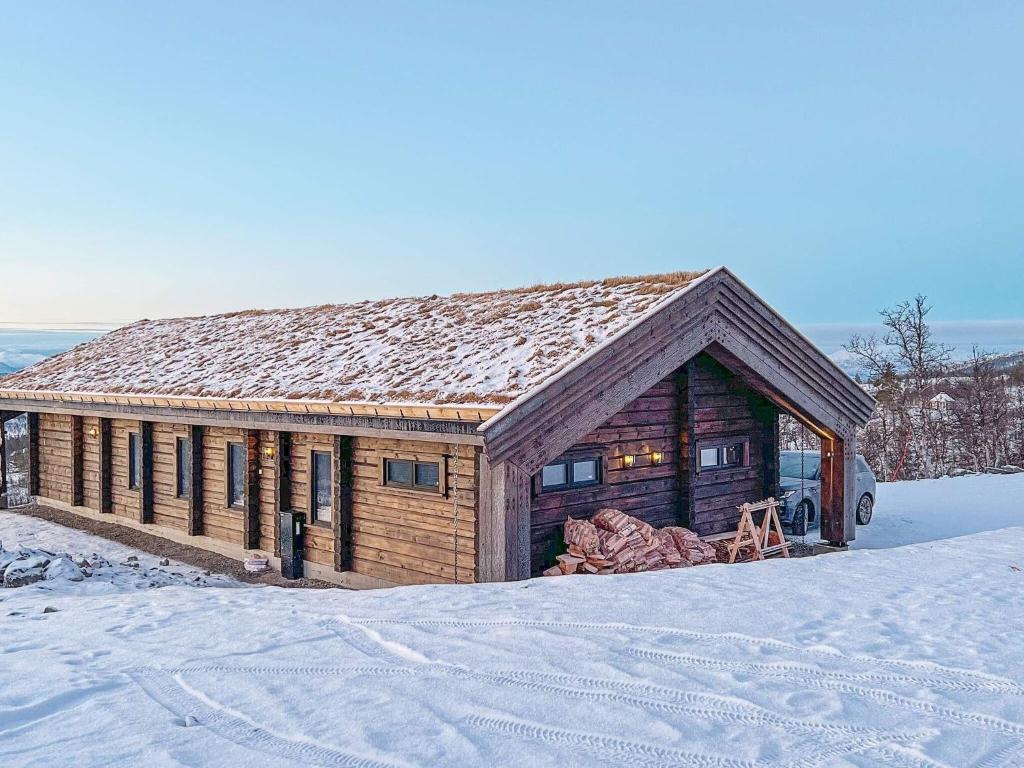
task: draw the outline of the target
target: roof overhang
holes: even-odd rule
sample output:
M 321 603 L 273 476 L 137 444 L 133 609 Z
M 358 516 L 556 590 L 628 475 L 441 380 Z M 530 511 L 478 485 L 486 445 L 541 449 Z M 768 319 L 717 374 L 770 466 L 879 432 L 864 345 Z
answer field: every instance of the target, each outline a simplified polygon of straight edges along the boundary
M 867 422 L 876 407 L 873 398 L 824 353 L 730 271 L 721 266 L 698 279 L 656 309 L 536 389 L 521 397 L 480 426 L 490 462 L 509 461 L 531 474 L 703 350 L 708 350 L 736 367 L 776 402 L 824 434 L 847 437 Z

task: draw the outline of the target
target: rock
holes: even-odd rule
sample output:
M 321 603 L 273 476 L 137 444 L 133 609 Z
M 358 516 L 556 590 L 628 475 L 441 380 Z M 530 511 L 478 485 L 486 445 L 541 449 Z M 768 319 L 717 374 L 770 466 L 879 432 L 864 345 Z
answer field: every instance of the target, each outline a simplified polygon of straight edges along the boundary
M 136 562 L 138 561 L 138 557 L 134 555 L 130 555 L 125 559 L 129 562 Z
M 165 558 L 159 561 L 159 566 L 168 566 L 171 564 L 170 563 L 169 559 Z
M 67 557 L 60 557 L 52 561 L 46 568 L 44 572 L 44 578 L 48 580 L 61 580 L 73 582 L 81 582 L 84 578 L 83 570 Z
M 186 715 L 184 719 L 184 727 L 193 727 L 199 724 L 199 720 L 192 715 Z
M 12 588 L 20 587 L 37 582 L 43 579 L 44 570 L 49 563 L 49 558 L 40 555 L 14 561 L 9 564 L 4 572 L 3 583 L 5 587 Z
M 48 606 L 44 607 L 43 612 L 45 614 L 58 612 L 58 609 L 55 608 L 51 606 Z

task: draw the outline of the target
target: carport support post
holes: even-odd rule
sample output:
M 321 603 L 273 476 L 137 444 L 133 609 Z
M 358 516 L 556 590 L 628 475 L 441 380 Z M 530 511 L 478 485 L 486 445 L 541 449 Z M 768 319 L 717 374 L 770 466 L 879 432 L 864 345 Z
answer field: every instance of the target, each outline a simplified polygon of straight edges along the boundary
M 509 581 L 529 578 L 531 569 L 530 524 L 530 476 L 519 467 L 508 461 L 490 463 L 485 454 L 479 454 L 480 495 L 479 499 L 480 515 L 478 532 L 479 574 L 480 581 L 487 582 Z
M 831 545 L 841 548 L 856 537 L 856 436 L 851 434 L 844 437 L 821 438 L 821 484 L 820 488 L 821 516 L 821 537 Z

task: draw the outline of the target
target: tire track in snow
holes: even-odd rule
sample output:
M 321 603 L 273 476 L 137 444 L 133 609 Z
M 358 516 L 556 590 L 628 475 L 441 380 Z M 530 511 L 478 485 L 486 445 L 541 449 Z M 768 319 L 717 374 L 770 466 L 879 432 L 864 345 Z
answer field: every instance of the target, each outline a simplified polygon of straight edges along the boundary
M 311 677 L 378 676 L 384 677 L 417 676 L 417 671 L 412 668 L 392 665 L 376 666 L 360 665 L 327 667 L 323 666 L 255 666 L 205 664 L 201 665 L 187 665 L 171 668 L 160 668 L 156 671 L 163 671 L 175 674 L 211 673 L 262 675 L 290 675 Z
M 836 680 L 823 678 L 817 675 L 808 675 L 800 679 L 802 685 L 844 693 L 871 700 L 881 705 L 938 718 L 945 718 L 965 725 L 1018 737 L 1024 736 L 1024 725 L 994 716 L 956 709 L 952 707 L 939 705 L 880 689 L 859 686 L 841 679 Z M 710 659 L 704 659 L 687 654 L 649 649 L 627 648 L 626 653 L 646 660 L 676 663 L 686 666 L 716 669 L 721 669 L 726 665 L 745 665 L 741 662 L 726 662 Z M 780 671 L 771 672 L 765 669 L 759 672 L 755 670 L 746 670 L 753 674 L 763 677 L 777 677 L 790 680 L 794 676 Z M 750 668 L 763 665 L 750 664 Z
M 988 688 L 966 681 L 947 681 L 934 678 L 925 678 L 895 673 L 859 672 L 843 673 L 789 661 L 782 660 L 771 662 L 749 662 L 711 659 L 678 652 L 678 659 L 690 659 L 693 666 L 718 669 L 723 671 L 742 672 L 758 676 L 783 678 L 812 676 L 822 679 L 832 679 L 847 682 L 859 682 L 889 685 L 903 685 L 930 688 L 944 688 L 956 691 L 977 693 L 990 692 Z M 626 648 L 625 653 L 636 656 L 644 657 L 648 649 Z M 655 653 L 661 651 L 649 651 Z
M 647 626 L 616 622 L 603 623 L 516 619 L 475 620 L 455 619 L 431 619 L 411 620 L 368 618 L 351 619 L 351 623 L 369 626 L 383 625 L 476 629 L 520 627 L 542 629 L 565 630 L 574 632 L 617 631 L 681 637 L 693 642 L 716 644 L 731 642 L 824 658 L 834 663 L 837 659 L 872 666 L 919 670 L 932 672 L 933 676 L 917 678 L 922 684 L 974 692 L 988 692 L 1024 696 L 1024 686 L 1012 680 L 980 671 L 951 667 L 930 661 L 884 658 L 861 654 L 850 655 L 819 647 L 803 646 L 771 638 L 755 637 L 738 633 L 707 633 L 671 627 Z M 972 679 L 973 684 L 962 678 Z
M 134 669 L 126 673 L 153 700 L 178 717 L 184 718 L 191 715 L 197 718 L 199 726 L 207 728 L 213 734 L 239 746 L 259 753 L 296 761 L 300 764 L 346 768 L 398 768 L 405 763 L 385 762 L 307 741 L 291 739 L 262 728 L 246 718 L 233 713 L 228 709 L 202 700 L 192 695 L 168 673 L 152 669 Z
M 686 766 L 694 768 L 756 768 L 764 763 L 715 756 L 641 743 L 610 736 L 569 730 L 508 717 L 473 715 L 464 720 L 465 724 L 476 729 L 541 743 L 547 746 L 586 750 L 599 759 L 603 758 L 608 763 L 617 765 L 674 766 Z
M 819 738 L 826 736 L 834 740 L 823 750 L 819 748 L 812 759 L 794 761 L 793 766 L 816 766 L 823 752 L 836 757 L 862 752 L 889 743 L 903 743 L 929 735 L 932 731 L 924 730 L 896 732 L 892 731 L 809 721 L 785 717 L 752 703 L 721 695 L 697 693 L 630 681 L 618 681 L 565 674 L 530 673 L 521 671 L 491 672 L 472 670 L 460 665 L 439 661 L 424 660 L 424 669 L 450 677 L 555 694 L 559 697 L 614 703 L 659 714 L 755 727 L 775 727 L 785 732 Z M 328 621 L 324 625 L 348 641 L 357 630 L 352 621 L 346 620 L 338 624 Z M 378 658 L 394 655 L 389 649 L 393 643 L 373 634 L 383 642 L 374 648 L 365 650 Z M 637 691 L 643 695 L 632 695 L 624 691 Z M 426 659 L 420 653 L 414 652 L 417 658 Z

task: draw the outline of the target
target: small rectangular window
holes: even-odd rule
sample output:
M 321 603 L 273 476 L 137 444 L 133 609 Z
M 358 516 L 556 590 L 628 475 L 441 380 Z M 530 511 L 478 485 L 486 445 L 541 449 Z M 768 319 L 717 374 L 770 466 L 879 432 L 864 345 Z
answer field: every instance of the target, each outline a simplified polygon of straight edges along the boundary
M 384 459 L 384 485 L 429 491 L 439 491 L 441 478 L 440 462 L 423 462 L 401 459 Z
M 742 439 L 718 445 L 700 447 L 698 453 L 698 470 L 703 471 L 746 466 L 749 461 L 748 440 Z
M 405 460 L 385 459 L 385 484 L 389 485 L 411 487 L 412 483 L 412 462 Z
M 601 459 L 588 457 L 561 461 L 547 465 L 541 469 L 541 491 L 569 490 L 599 484 Z
M 738 466 L 744 464 L 745 448 L 745 444 L 741 442 L 729 445 L 725 449 L 725 455 L 724 466 Z
M 414 470 L 414 483 L 416 487 L 420 488 L 437 490 L 439 486 L 439 464 L 426 462 L 416 462 Z
M 313 493 L 312 518 L 314 522 L 331 522 L 333 509 L 332 480 L 331 476 L 332 464 L 332 455 L 328 452 L 314 451 L 312 455 L 312 483 Z
M 598 468 L 597 461 L 592 459 L 572 462 L 572 479 L 574 485 L 580 485 L 597 482 Z
M 568 468 L 565 463 L 546 465 L 542 470 L 542 486 L 547 489 L 568 485 Z
M 176 442 L 176 494 L 178 498 L 189 498 L 191 495 L 191 446 L 188 438 L 177 437 Z
M 227 445 L 227 488 L 228 506 L 233 507 L 244 507 L 245 503 L 246 458 L 245 447 L 242 443 L 236 443 L 232 442 Z
M 700 468 L 713 468 L 719 466 L 720 462 L 720 455 L 719 448 L 715 447 L 716 448 L 705 448 L 700 450 Z
M 141 484 L 141 477 L 139 457 L 139 433 L 128 432 L 128 485 L 129 489 L 138 489 Z

